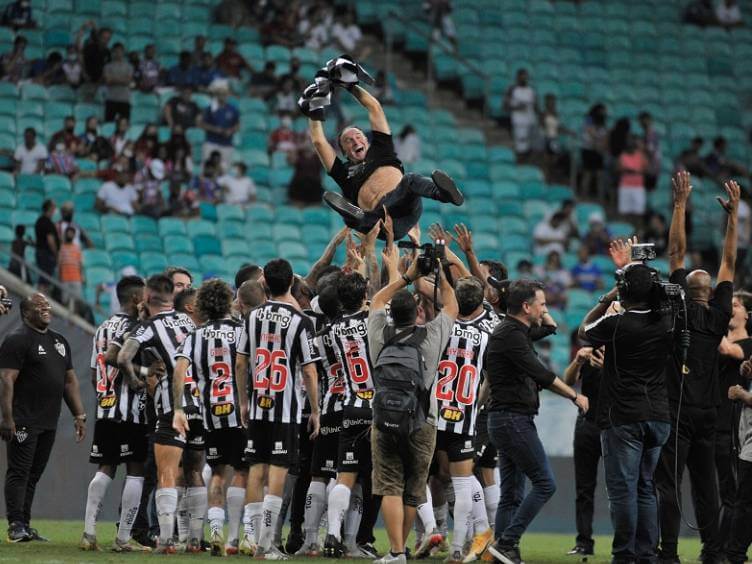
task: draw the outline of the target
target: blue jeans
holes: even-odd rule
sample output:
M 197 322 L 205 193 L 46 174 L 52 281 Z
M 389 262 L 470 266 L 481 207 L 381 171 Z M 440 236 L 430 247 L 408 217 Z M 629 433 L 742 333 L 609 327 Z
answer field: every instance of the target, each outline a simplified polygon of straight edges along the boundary
M 554 494 L 556 487 L 553 474 L 538 435 L 533 416 L 518 414 L 506 411 L 490 411 L 488 415 L 488 431 L 490 440 L 499 452 L 500 485 L 501 495 L 495 519 L 495 537 L 505 544 L 516 544 L 529 525 L 545 504 Z M 525 496 L 525 477 L 531 481 L 532 487 Z
M 657 504 L 653 475 L 662 449 L 670 434 L 670 422 L 646 421 L 612 427 L 601 432 L 601 442 L 607 489 L 614 535 L 612 546 L 612 562 L 653 562 L 657 560 L 656 549 L 658 542 L 659 530 Z

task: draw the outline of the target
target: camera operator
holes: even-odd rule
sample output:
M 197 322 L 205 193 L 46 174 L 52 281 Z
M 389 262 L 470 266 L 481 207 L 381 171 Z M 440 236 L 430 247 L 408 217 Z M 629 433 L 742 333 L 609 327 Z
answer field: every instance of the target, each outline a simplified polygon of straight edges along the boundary
M 670 324 L 656 312 L 654 271 L 642 263 L 630 263 L 630 242 L 616 241 L 611 244 L 610 251 L 617 268 L 622 269 L 617 287 L 602 297 L 585 318 L 580 328 L 580 337 L 597 347 L 605 346 L 605 356 L 598 401 L 597 422 L 601 430 L 601 445 L 614 535 L 612 545 L 612 563 L 643 562 L 654 561 L 658 534 L 658 515 L 653 476 L 661 450 L 671 432 L 664 369 L 672 342 Z M 618 297 L 623 310 L 619 313 L 606 313 L 609 307 Z
M 488 547 L 489 553 L 506 564 L 517 564 L 521 562 L 519 543 L 521 536 L 555 491 L 556 487 L 553 475 L 534 422 L 539 406 L 539 388 L 546 388 L 573 401 L 582 412 L 588 411 L 588 399 L 573 390 L 542 364 L 532 345 L 531 328 L 540 326 L 547 309 L 543 285 L 537 281 L 521 280 L 510 284 L 507 300 L 507 315 L 495 329 L 488 343 L 486 366 L 491 395 L 488 418 L 488 431 L 491 441 L 498 450 L 501 479 L 501 498 L 496 514 L 495 533 L 496 541 Z M 532 487 L 525 497 L 525 477 L 531 480 Z
M 718 375 L 719 357 L 718 348 L 727 331 L 732 312 L 732 300 L 737 240 L 737 218 L 740 193 L 739 185 L 732 181 L 724 184 L 729 200 L 718 199 L 728 215 L 723 253 L 714 291 L 709 273 L 703 270 L 688 271 L 683 267 L 686 248 L 685 211 L 691 191 L 690 174 L 680 171 L 673 180 L 675 202 L 669 235 L 670 281 L 682 285 L 687 295 L 687 323 L 690 339 L 685 372 L 677 345 L 665 368 L 671 412 L 672 433 L 662 453 L 655 477 L 660 503 L 660 557 L 665 562 L 678 562 L 677 552 L 681 518 L 679 503 L 682 476 L 686 464 L 691 482 L 697 525 L 703 545 L 700 561 L 711 564 L 722 558 L 718 521 L 719 511 L 719 494 L 715 471 L 715 432 L 720 402 Z

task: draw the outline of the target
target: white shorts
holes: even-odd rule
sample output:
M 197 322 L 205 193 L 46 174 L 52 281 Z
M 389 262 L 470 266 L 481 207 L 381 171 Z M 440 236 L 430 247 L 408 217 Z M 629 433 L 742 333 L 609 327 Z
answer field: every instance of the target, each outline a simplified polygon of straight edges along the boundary
M 629 214 L 640 215 L 644 214 L 646 207 L 646 191 L 644 187 L 619 187 L 618 196 L 618 211 L 620 215 Z

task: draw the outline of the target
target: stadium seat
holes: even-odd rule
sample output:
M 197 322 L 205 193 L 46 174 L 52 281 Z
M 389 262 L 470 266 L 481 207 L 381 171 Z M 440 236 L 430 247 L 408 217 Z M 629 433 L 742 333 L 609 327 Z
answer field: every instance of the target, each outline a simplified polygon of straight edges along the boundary
M 123 216 L 113 215 L 104 215 L 101 219 L 101 230 L 105 233 L 122 233 L 131 234 L 131 226 L 129 220 Z
M 134 239 L 135 250 L 141 253 L 146 252 L 161 252 L 163 247 L 162 244 L 162 239 L 155 234 L 144 233 L 133 230 L 137 235 Z
M 214 223 L 203 219 L 199 220 L 193 220 L 185 223 L 188 237 L 194 238 L 199 235 L 206 235 L 215 236 L 216 232 Z
M 169 254 L 167 260 L 169 265 L 179 265 L 193 273 L 198 273 L 201 269 L 196 257 L 192 254 Z
M 234 221 L 243 222 L 245 219 L 245 215 L 243 211 L 239 206 L 226 204 L 219 204 L 217 207 L 217 217 L 219 221 Z
M 113 271 L 119 272 L 124 268 L 129 266 L 134 268 L 140 272 L 141 268 L 139 257 L 135 252 L 122 250 L 123 251 L 116 251 L 111 253 L 111 260 Z
M 222 249 L 220 241 L 213 235 L 207 234 L 198 234 L 192 238 L 196 255 L 200 257 L 204 255 L 222 255 Z
M 157 273 L 162 272 L 167 268 L 168 264 L 166 256 L 160 252 L 142 252 L 139 258 L 141 270 L 143 274 L 148 276 Z
M 94 267 L 100 267 L 111 268 L 111 260 L 110 253 L 103 250 L 95 249 L 84 249 L 82 255 L 84 265 L 87 269 Z
M 159 227 L 159 235 L 163 237 L 170 235 L 186 235 L 186 231 L 185 222 L 179 219 L 167 217 L 168 218 L 162 218 L 158 221 Z M 169 252 L 172 252 L 167 248 L 165 249 Z
M 111 252 L 121 250 L 134 251 L 135 247 L 133 239 L 129 233 L 115 232 L 108 232 L 103 229 L 106 251 Z
M 163 236 L 163 248 L 167 254 L 194 254 L 193 242 L 183 234 L 174 234 L 172 235 Z

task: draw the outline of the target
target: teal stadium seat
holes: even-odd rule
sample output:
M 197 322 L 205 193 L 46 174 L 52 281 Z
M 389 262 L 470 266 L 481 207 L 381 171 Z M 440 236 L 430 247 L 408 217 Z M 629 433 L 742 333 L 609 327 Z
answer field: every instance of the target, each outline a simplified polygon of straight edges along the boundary
M 174 234 L 163 237 L 163 245 L 164 251 L 168 254 L 194 254 L 193 242 L 183 234 Z

